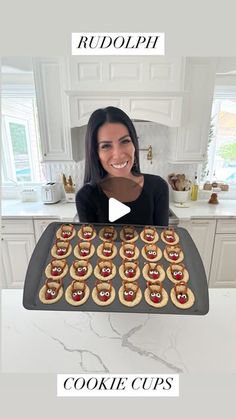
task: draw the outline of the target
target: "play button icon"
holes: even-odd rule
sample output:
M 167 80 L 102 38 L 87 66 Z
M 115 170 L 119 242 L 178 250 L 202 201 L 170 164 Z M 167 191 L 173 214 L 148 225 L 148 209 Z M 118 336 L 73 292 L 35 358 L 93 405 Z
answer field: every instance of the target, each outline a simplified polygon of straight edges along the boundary
M 132 210 L 126 205 L 114 198 L 109 198 L 109 206 L 108 217 L 110 222 L 113 222 L 127 214 Z

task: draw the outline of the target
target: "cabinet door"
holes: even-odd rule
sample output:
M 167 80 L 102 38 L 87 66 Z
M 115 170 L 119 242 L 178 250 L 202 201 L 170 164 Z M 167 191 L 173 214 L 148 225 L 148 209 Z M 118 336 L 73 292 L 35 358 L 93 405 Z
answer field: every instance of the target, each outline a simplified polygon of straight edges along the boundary
M 36 220 L 34 221 L 35 233 L 35 238 L 37 243 L 39 239 L 47 227 L 47 226 L 53 222 L 57 221 L 58 223 L 59 219 L 46 219 L 44 220 Z
M 236 234 L 216 234 L 212 263 L 209 286 L 213 288 L 220 287 L 236 287 L 236 265 L 235 261 L 236 253 Z
M 18 234 L 8 234 L 2 236 L 2 255 L 3 277 L 3 286 L 9 288 L 23 288 L 26 272 L 30 258 L 35 246 L 35 242 L 34 235 L 30 234 Z
M 72 56 L 69 61 L 71 85 L 72 91 L 87 92 L 102 92 L 107 91 L 120 92 L 124 91 L 129 92 L 144 92 L 178 92 L 183 90 L 183 79 L 185 59 L 182 57 L 163 57 L 159 56 L 139 57 L 122 57 L 88 56 L 84 57 L 80 56 Z
M 191 236 L 198 250 L 203 262 L 206 273 L 208 279 L 209 275 L 212 257 L 214 242 L 215 233 L 216 225 L 216 220 L 209 220 L 203 219 L 201 220 L 192 220 L 188 222 L 181 223 L 178 225 L 187 229 Z
M 185 92 L 182 109 L 182 125 L 178 130 L 170 129 L 170 138 L 169 147 L 170 156 L 169 158 L 171 162 L 199 162 L 204 161 L 207 152 L 211 112 L 215 81 L 216 69 L 216 61 L 214 58 L 210 59 L 204 58 L 192 58 L 186 60 L 185 84 L 184 88 Z
M 57 58 L 40 58 L 38 59 L 34 59 L 34 73 L 36 93 L 38 112 L 39 124 L 43 158 L 44 161 L 59 160 L 72 160 L 71 145 L 70 130 L 69 99 L 65 92 L 68 88 L 69 80 L 68 82 L 67 67 L 66 63 L 63 59 Z

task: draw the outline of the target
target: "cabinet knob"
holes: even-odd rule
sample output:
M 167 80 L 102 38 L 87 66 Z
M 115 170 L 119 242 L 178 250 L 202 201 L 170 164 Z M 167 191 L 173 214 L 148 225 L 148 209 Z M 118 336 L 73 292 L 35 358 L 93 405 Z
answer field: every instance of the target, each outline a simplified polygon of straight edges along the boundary
M 46 155 L 48 154 L 44 153 L 44 157 L 46 157 Z

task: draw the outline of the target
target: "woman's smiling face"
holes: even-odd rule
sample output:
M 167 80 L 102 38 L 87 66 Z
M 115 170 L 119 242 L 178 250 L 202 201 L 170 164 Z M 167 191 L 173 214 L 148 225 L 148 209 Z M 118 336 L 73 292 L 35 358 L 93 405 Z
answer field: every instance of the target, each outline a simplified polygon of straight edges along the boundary
M 134 163 L 135 148 L 126 126 L 121 123 L 106 123 L 98 129 L 97 139 L 98 151 L 98 155 L 102 166 L 110 176 L 129 177 L 132 168 Z

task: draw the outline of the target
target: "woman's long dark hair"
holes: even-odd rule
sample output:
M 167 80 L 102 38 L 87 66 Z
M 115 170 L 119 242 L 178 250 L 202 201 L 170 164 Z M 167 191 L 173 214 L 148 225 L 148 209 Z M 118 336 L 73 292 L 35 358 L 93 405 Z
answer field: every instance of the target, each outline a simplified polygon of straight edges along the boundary
M 88 122 L 86 134 L 85 139 L 85 165 L 84 184 L 89 182 L 93 183 L 97 183 L 105 177 L 107 173 L 102 166 L 100 162 L 98 154 L 97 135 L 98 130 L 103 124 L 108 123 L 121 123 L 126 126 L 135 148 L 134 163 L 131 172 L 135 175 L 140 175 L 139 156 L 139 148 L 137 134 L 134 126 L 131 120 L 125 112 L 120 109 L 115 107 L 110 106 L 103 109 L 99 109 L 93 112 Z

